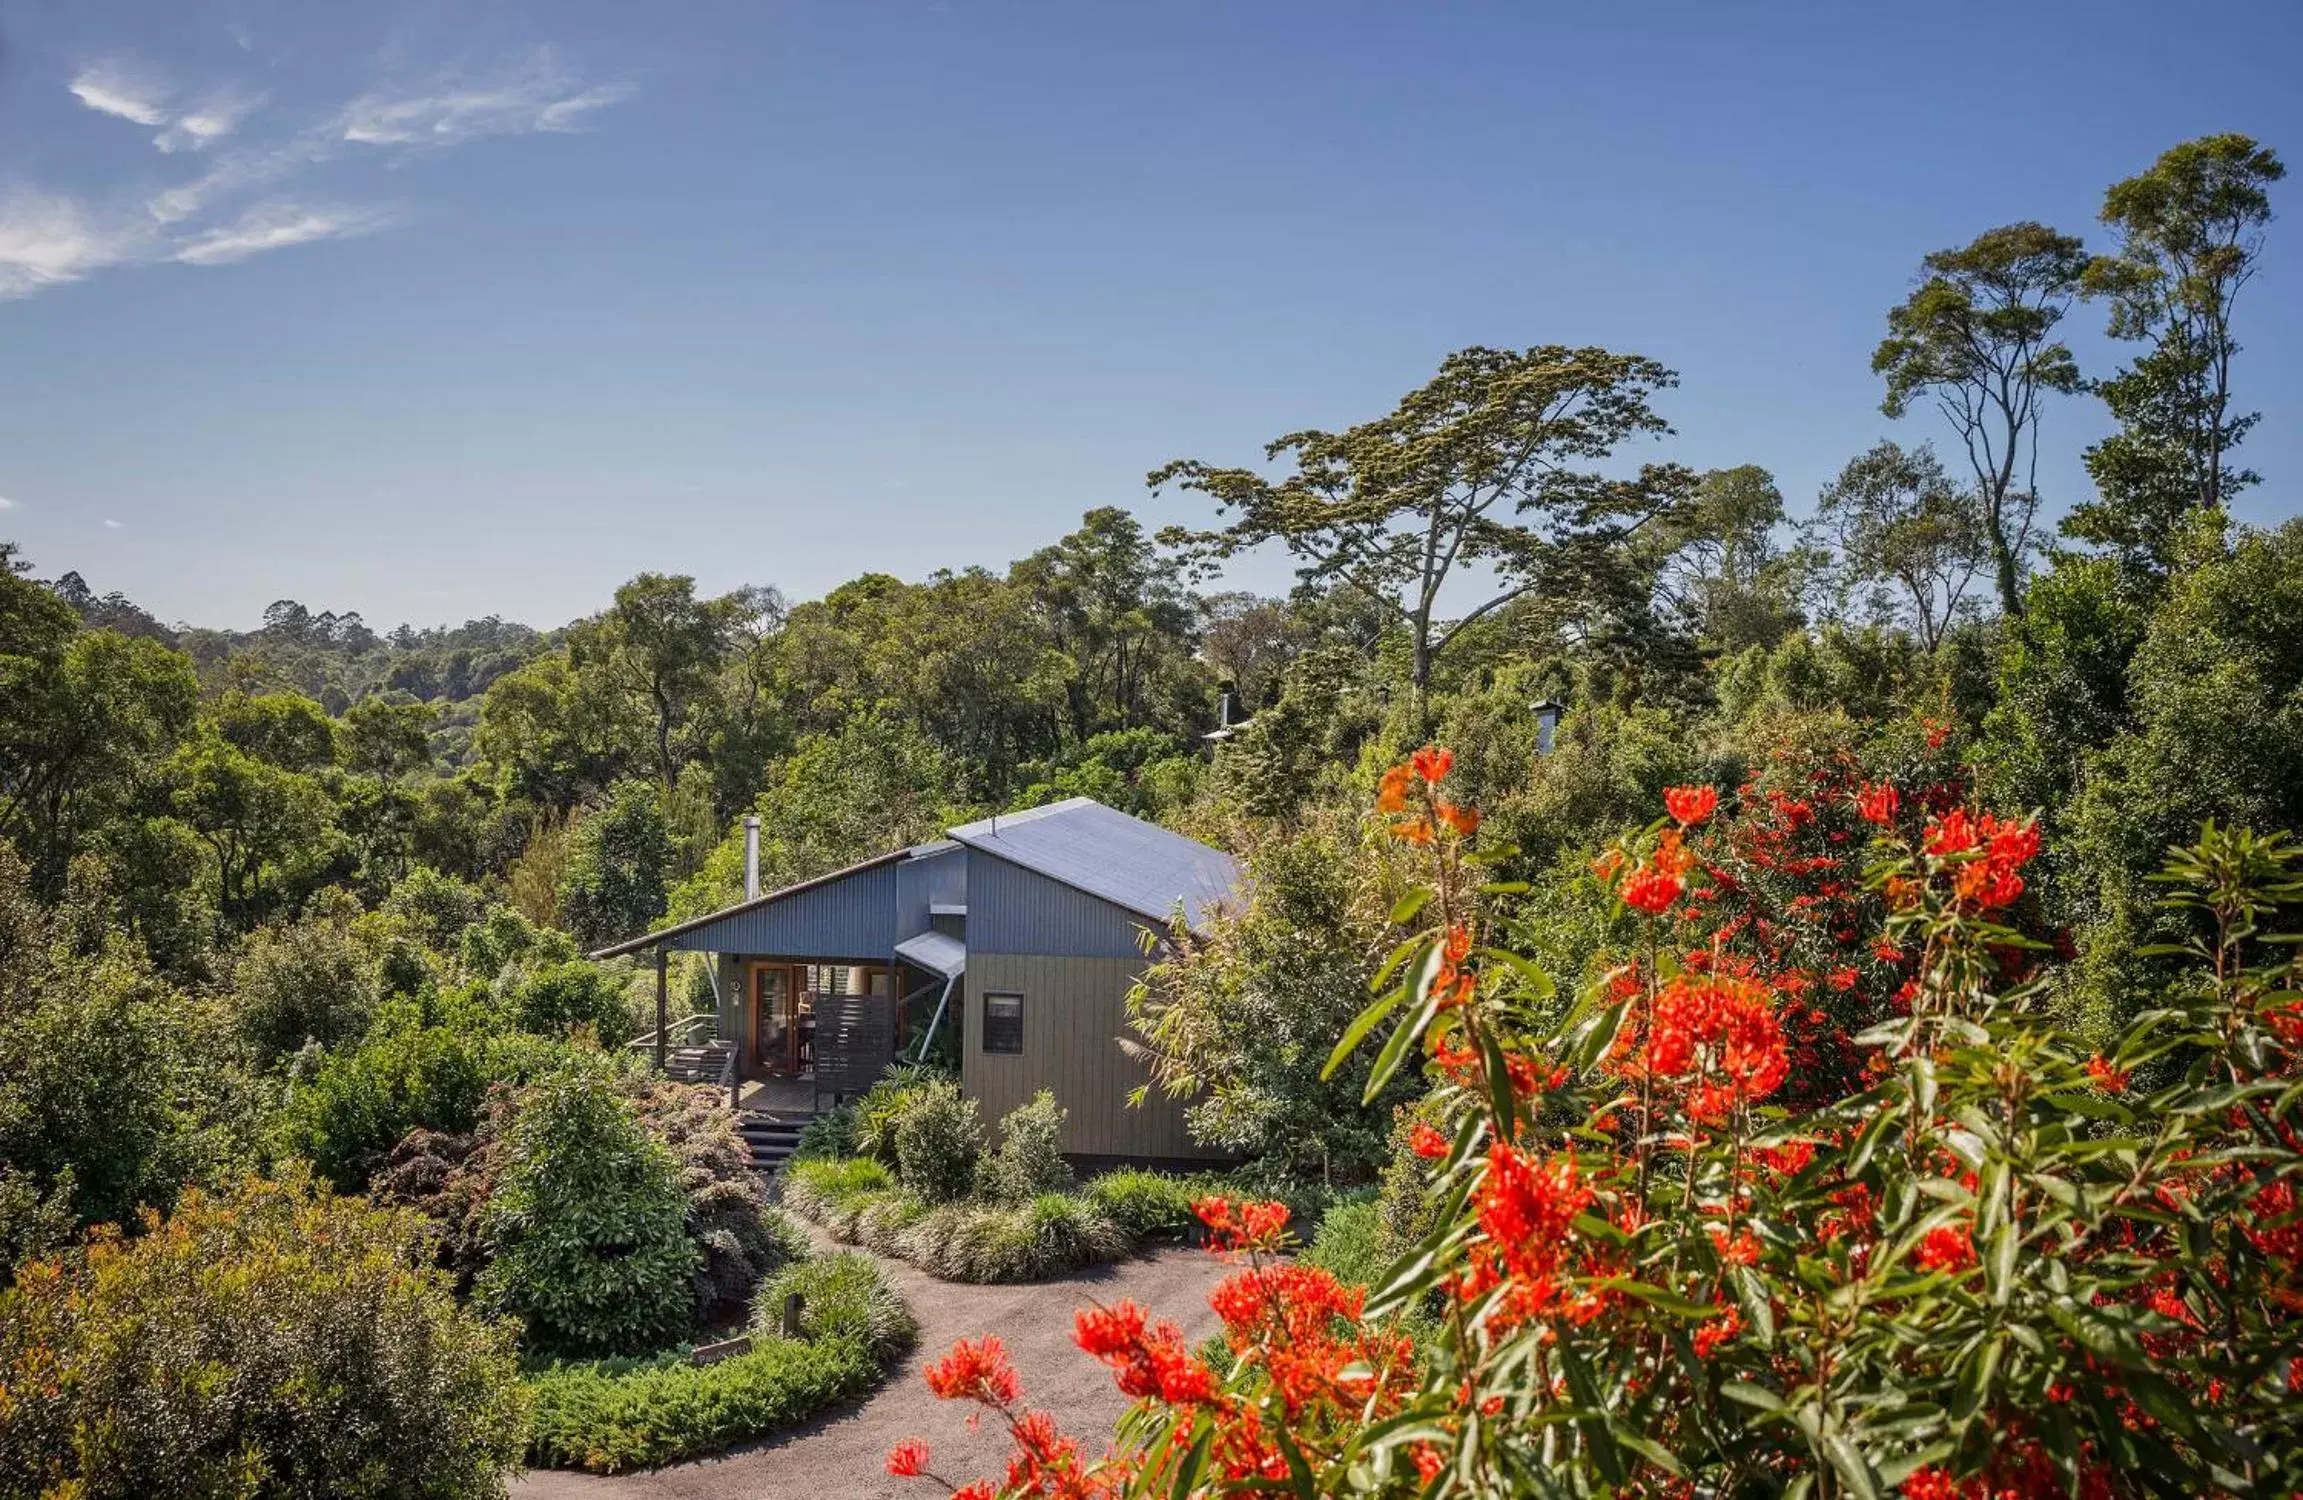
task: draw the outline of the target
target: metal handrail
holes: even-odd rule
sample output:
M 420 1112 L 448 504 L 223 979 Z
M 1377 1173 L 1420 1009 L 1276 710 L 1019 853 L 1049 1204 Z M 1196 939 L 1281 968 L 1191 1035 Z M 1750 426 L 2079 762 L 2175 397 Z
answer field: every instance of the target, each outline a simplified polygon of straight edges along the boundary
M 667 1045 L 690 1045 L 700 1040 L 716 1040 L 718 1018 L 715 1012 L 699 1012 L 670 1021 L 662 1030 Z M 626 1044 L 629 1050 L 652 1051 L 656 1045 L 658 1033 L 652 1030 Z M 698 1031 L 709 1028 L 710 1034 L 699 1038 Z

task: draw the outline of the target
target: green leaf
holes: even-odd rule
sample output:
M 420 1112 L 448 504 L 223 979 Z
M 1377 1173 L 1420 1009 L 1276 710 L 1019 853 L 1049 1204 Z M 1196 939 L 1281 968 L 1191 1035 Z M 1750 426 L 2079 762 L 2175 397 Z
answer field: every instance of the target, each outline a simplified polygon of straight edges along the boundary
M 1721 1386 L 1720 1393 L 1725 1398 L 1763 1411 L 1774 1412 L 1783 1410 L 1786 1404 L 1778 1395 L 1760 1386 L 1742 1381 L 1728 1381 Z
M 1364 1008 L 1346 1029 L 1333 1050 L 1320 1075 L 1323 1081 L 1333 1076 L 1374 1027 L 1380 1024 L 1406 998 L 1408 991 L 1404 985 L 1394 989 Z
M 1611 1278 L 1597 1284 L 1601 1289 L 1619 1291 L 1677 1316 L 1698 1319 L 1709 1318 L 1719 1310 L 1712 1305 L 1695 1301 L 1660 1287 L 1627 1278 Z
M 1524 981 L 1537 1000 L 1549 1000 L 1555 993 L 1555 983 L 1548 971 L 1522 955 L 1502 949 L 1483 947 L 1477 951 L 1483 962 L 1495 964 L 1509 969 Z
M 1490 1028 L 1479 1029 L 1478 1038 L 1493 1116 L 1498 1134 L 1507 1141 L 1517 1137 L 1516 1102 L 1508 1066 L 1500 1045 Z
M 1430 887 L 1418 887 L 1402 896 L 1391 909 L 1390 920 L 1392 924 L 1402 926 L 1412 921 L 1431 899 L 1433 892 Z

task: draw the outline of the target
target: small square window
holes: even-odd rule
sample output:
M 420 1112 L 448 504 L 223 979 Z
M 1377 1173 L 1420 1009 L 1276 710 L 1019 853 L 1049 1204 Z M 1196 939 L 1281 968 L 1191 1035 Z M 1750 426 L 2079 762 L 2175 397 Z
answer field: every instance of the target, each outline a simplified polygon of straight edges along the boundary
M 986 1053 L 1019 1054 L 1023 1053 L 1023 996 L 1013 993 L 987 993 L 984 997 L 983 1049 Z

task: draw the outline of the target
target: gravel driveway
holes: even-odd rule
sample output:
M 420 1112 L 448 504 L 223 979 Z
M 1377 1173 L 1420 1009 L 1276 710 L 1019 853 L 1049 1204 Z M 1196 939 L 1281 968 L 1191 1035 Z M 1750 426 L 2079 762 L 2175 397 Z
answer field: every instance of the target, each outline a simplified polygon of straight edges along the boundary
M 884 1467 L 887 1450 L 906 1436 L 928 1441 L 934 1469 L 958 1482 L 1004 1472 L 1006 1437 L 990 1423 L 971 1435 L 965 1421 L 973 1408 L 931 1397 L 919 1372 L 958 1338 L 1000 1335 L 1022 1379 L 1029 1406 L 1050 1410 L 1092 1452 L 1098 1451 L 1126 1406 L 1108 1370 L 1079 1351 L 1072 1340 L 1073 1310 L 1090 1302 L 1128 1298 L 1179 1324 L 1193 1343 L 1218 1328 L 1206 1295 L 1230 1267 L 1205 1251 L 1171 1247 L 1059 1281 L 1005 1287 L 945 1284 L 899 1261 L 880 1262 L 922 1326 L 913 1355 L 876 1392 L 775 1437 L 705 1460 L 629 1475 L 602 1477 L 562 1471 L 529 1471 L 511 1485 L 516 1500 L 607 1500 L 611 1497 L 689 1497 L 697 1500 L 843 1500 L 903 1496 L 928 1500 L 937 1488 L 927 1481 L 891 1479 Z

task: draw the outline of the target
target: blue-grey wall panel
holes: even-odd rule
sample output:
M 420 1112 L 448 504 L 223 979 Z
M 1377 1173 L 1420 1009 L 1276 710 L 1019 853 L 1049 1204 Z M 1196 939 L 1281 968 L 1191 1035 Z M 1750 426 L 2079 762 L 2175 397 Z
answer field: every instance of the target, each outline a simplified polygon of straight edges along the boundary
M 937 929 L 931 921 L 930 905 L 962 903 L 966 900 L 966 848 L 955 845 L 897 864 L 895 933 L 899 940 Z
M 886 960 L 897 938 L 896 925 L 898 863 L 881 863 L 752 909 L 736 912 L 675 938 L 669 946 L 682 951 L 703 951 L 829 959 Z
M 1078 957 L 1141 957 L 1139 933 L 1147 925 L 1142 919 L 1110 903 L 982 851 L 970 850 L 967 868 L 967 941 L 971 952 Z

